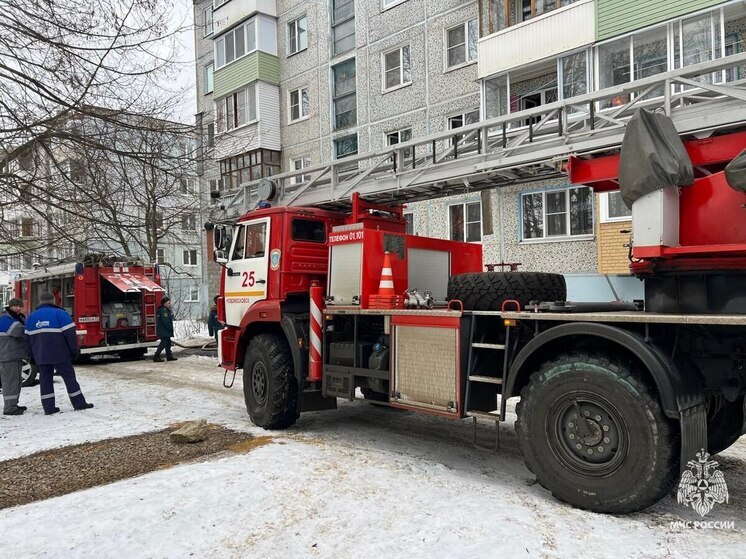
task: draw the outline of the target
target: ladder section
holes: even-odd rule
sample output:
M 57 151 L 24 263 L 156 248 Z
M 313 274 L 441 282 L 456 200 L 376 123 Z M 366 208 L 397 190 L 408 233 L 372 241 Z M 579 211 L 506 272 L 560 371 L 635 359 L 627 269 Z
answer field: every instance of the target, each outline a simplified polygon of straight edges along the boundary
M 149 339 L 157 337 L 156 312 L 156 294 L 153 292 L 143 292 L 143 309 L 145 320 L 145 337 Z
M 502 397 L 503 385 L 509 361 L 510 328 L 502 326 L 501 316 L 493 314 L 485 315 L 472 311 L 470 322 L 470 342 L 468 350 L 464 406 L 464 415 L 473 418 L 474 445 L 480 448 L 497 451 L 499 447 L 499 422 L 505 418 L 505 402 Z M 480 443 L 478 439 L 477 425 L 479 420 L 495 421 L 495 439 L 493 444 L 489 446 Z
M 331 161 L 321 166 L 288 172 L 245 184 L 238 190 L 221 199 L 219 206 L 223 219 L 232 217 L 257 207 L 259 183 L 270 181 L 276 194 L 269 200 L 276 205 L 304 205 L 334 209 L 347 208 L 353 193 L 357 192 L 374 202 L 413 201 L 446 196 L 467 190 L 477 190 L 560 176 L 570 156 L 613 152 L 621 146 L 626 124 L 639 107 L 660 111 L 670 116 L 680 134 L 706 134 L 717 129 L 738 128 L 746 121 L 746 80 L 729 80 L 740 73 L 731 71 L 746 64 L 746 53 L 738 53 L 621 85 L 483 121 L 475 124 L 398 144 L 379 151 Z

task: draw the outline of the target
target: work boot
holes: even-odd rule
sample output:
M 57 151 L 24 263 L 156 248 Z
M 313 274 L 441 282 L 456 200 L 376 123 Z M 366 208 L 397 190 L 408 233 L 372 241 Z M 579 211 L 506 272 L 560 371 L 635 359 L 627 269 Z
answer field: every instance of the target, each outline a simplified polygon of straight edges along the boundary
M 26 406 L 19 406 L 21 405 L 17 406 L 17 409 L 19 409 L 26 412 L 27 408 Z
M 19 415 L 23 415 L 24 412 L 26 408 L 21 409 L 20 407 L 17 407 L 13 410 L 4 412 L 3 414 L 5 415 L 14 416 Z
M 163 360 L 162 358 L 158 356 L 154 356 L 153 359 L 154 362 L 163 362 Z
M 169 361 L 174 361 L 178 360 L 178 358 L 173 356 L 167 356 L 166 360 Z
M 74 408 L 77 412 L 78 411 L 94 408 L 94 404 L 90 403 L 86 403 L 82 405 Z
M 60 409 L 57 407 L 55 407 L 50 410 L 46 411 L 45 409 L 45 415 L 52 415 L 60 412 Z

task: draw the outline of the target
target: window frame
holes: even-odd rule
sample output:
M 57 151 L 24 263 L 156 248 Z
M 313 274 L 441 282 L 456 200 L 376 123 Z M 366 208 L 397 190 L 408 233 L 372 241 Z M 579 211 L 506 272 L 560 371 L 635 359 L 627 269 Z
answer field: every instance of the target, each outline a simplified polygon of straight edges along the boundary
M 412 85 L 411 52 L 411 44 L 407 43 L 381 53 L 382 85 L 382 93 L 387 93 Z M 395 85 L 387 87 L 387 78 L 389 71 L 387 64 L 387 57 L 398 51 L 399 63 L 399 82 Z M 406 70 L 408 73 L 408 80 L 405 80 L 404 49 L 408 51 L 408 61 L 409 66 Z
M 331 98 L 333 111 L 331 115 L 332 119 L 332 129 L 335 131 L 350 128 L 357 126 L 357 74 L 356 57 L 351 57 L 331 67 Z M 336 77 L 336 71 L 346 64 L 351 64 L 355 71 L 354 75 L 338 81 Z M 354 90 L 340 95 L 337 94 L 337 85 L 343 82 L 350 79 L 354 80 Z M 338 114 L 337 107 L 337 103 L 342 100 L 349 98 L 354 98 L 354 108 Z M 354 114 L 354 121 L 345 125 L 340 125 L 338 120 L 339 114 Z
M 310 116 L 310 95 L 308 86 L 305 85 L 292 90 L 288 90 L 288 124 L 293 124 L 308 119 Z M 298 118 L 293 118 L 293 95 L 294 93 L 298 93 Z M 303 106 L 304 108 L 303 97 L 303 92 L 306 91 L 306 102 L 305 106 L 307 111 L 304 115 Z
M 333 141 L 333 150 L 334 160 L 340 160 L 344 159 L 348 157 L 355 156 L 359 154 L 359 139 L 356 131 L 351 134 L 348 134 L 334 138 Z M 355 136 L 355 144 L 356 148 L 354 153 L 350 153 L 340 156 L 337 148 L 339 143 Z
M 415 235 L 415 219 L 414 221 L 415 216 L 413 211 L 404 211 L 402 216 L 406 223 L 405 228 L 405 234 L 411 235 Z M 449 233 L 450 235 L 450 228 Z
M 600 214 L 599 218 L 601 223 L 609 223 L 632 222 L 632 216 L 631 209 L 628 216 L 609 217 L 609 206 L 610 208 L 609 199 L 610 195 L 617 194 L 621 195 L 620 191 L 611 191 L 609 192 L 604 192 L 599 194 L 599 206 Z
M 383 12 L 393 8 L 407 1 L 408 0 L 381 0 L 381 12 Z
M 307 168 L 311 167 L 310 159 L 310 155 L 305 155 L 290 160 L 291 167 L 291 171 L 300 171 Z M 311 175 L 302 174 L 302 175 L 292 177 L 290 182 L 295 185 L 302 184 L 310 180 L 311 180 Z M 301 162 L 301 167 L 297 167 L 297 162 Z
M 214 103 L 216 114 L 215 113 L 216 131 L 218 135 L 238 129 L 255 123 L 259 120 L 258 115 L 258 102 L 256 88 L 256 81 L 219 99 Z M 244 98 L 243 108 L 245 116 L 245 121 L 239 124 L 239 107 L 238 96 L 243 94 Z M 233 126 L 229 127 L 227 125 L 229 115 L 233 122 Z M 230 111 L 226 102 L 229 98 L 232 102 Z M 222 112 L 220 105 L 223 105 Z M 253 110 L 253 119 L 252 116 L 252 108 Z
M 331 0 L 330 5 L 330 13 L 331 25 L 329 41 L 330 54 L 332 58 L 340 56 L 347 52 L 354 51 L 356 47 L 355 8 L 355 4 L 354 0 L 350 0 L 344 3 L 345 6 L 351 5 L 351 12 L 347 15 L 336 20 L 335 13 L 338 8 L 336 6 L 336 0 Z M 337 44 L 341 41 L 353 36 L 352 46 L 343 50 L 337 50 Z M 351 22 L 352 32 L 341 37 L 337 37 L 337 31 L 341 29 L 347 22 Z
M 444 64 L 444 68 L 443 72 L 445 73 L 465 67 L 474 64 L 478 62 L 478 48 L 472 59 L 469 59 L 469 24 L 475 21 L 476 29 L 476 35 L 477 45 L 479 39 L 478 18 L 469 18 L 471 19 L 444 29 L 444 43 L 445 49 Z M 465 51 L 464 57 L 464 61 L 453 65 L 449 65 L 449 52 L 462 44 Z M 463 26 L 465 34 L 465 42 L 455 46 L 450 46 L 449 37 L 450 32 Z
M 207 95 L 213 93 L 214 89 L 214 62 L 210 62 L 210 63 L 203 66 L 203 94 Z
M 553 242 L 563 242 L 586 241 L 595 239 L 595 226 L 596 220 L 595 211 L 594 196 L 592 188 L 584 185 L 568 185 L 559 187 L 528 191 L 519 193 L 518 213 L 519 223 L 519 244 L 527 244 Z M 590 190 L 591 201 L 590 206 L 591 228 L 591 232 L 573 235 L 572 232 L 570 191 L 577 188 L 586 188 Z M 564 192 L 565 194 L 566 209 L 564 213 L 566 214 L 565 224 L 567 233 L 564 235 L 557 235 L 547 236 L 547 214 L 546 210 L 547 206 L 546 199 L 547 194 L 553 193 Z M 542 194 L 542 237 L 525 237 L 524 220 L 524 197 Z
M 199 265 L 199 259 L 198 250 L 194 249 L 182 249 L 182 266 L 195 267 Z M 193 264 L 192 262 L 191 255 L 195 256 Z M 186 258 L 188 254 L 188 259 Z
M 181 217 L 181 231 L 186 232 L 196 232 L 198 229 L 197 217 L 196 213 L 184 213 Z
M 203 37 L 208 37 L 214 33 L 214 10 L 212 4 L 202 10 L 203 32 Z M 210 15 L 209 20 L 209 27 L 207 16 L 208 10 Z
M 187 287 L 187 294 L 183 300 L 184 302 L 189 303 L 200 303 L 200 289 L 198 285 L 192 284 Z M 191 297 L 196 293 L 196 298 Z
M 258 32 L 257 17 L 252 18 L 237 25 L 228 31 L 220 35 L 220 37 L 214 40 L 214 69 L 219 70 L 232 64 L 244 57 L 258 50 Z M 235 45 L 236 47 L 235 35 L 240 29 L 243 36 L 243 52 L 240 56 L 236 56 Z M 233 57 L 229 62 L 227 59 L 225 46 L 228 35 L 232 36 L 233 52 Z M 253 26 L 253 46 L 248 41 L 249 36 L 248 31 L 248 26 Z
M 290 57 L 308 49 L 308 19 L 307 14 L 304 14 L 287 23 L 287 29 L 288 33 L 287 38 L 287 44 L 286 57 Z M 302 30 L 305 35 L 305 46 L 301 46 L 301 41 L 300 39 L 301 35 L 298 31 L 298 25 L 301 20 L 305 20 L 305 28 Z M 295 30 L 295 36 L 296 49 L 293 51 L 291 37 L 291 29 Z
M 457 242 L 478 243 L 482 244 L 484 237 L 484 232 L 483 215 L 481 202 L 481 198 L 477 199 L 471 199 L 449 202 L 447 205 L 447 223 L 448 239 Z M 480 233 L 479 240 L 473 241 L 467 241 L 468 223 L 476 223 L 467 220 L 468 211 L 467 206 L 471 204 L 478 204 L 479 208 L 479 215 Z M 462 206 L 464 214 L 463 229 L 463 241 L 458 241 L 452 238 L 451 223 L 451 207 Z

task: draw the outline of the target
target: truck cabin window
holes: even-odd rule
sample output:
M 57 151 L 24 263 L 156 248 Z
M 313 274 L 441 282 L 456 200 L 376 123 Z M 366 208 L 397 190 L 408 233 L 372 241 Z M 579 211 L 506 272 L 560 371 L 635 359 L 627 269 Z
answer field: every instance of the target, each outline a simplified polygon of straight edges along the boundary
M 242 227 L 238 232 L 231 259 L 236 260 L 263 257 L 265 253 L 266 229 L 267 223 L 256 223 Z
M 324 222 L 304 219 L 292 219 L 292 239 L 296 241 L 302 241 L 320 243 L 326 243 L 326 227 Z

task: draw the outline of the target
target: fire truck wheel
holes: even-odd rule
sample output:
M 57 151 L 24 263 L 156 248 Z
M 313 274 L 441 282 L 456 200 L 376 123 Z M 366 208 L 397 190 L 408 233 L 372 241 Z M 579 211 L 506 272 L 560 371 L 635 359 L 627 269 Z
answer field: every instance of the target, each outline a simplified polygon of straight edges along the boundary
M 37 381 L 38 371 L 38 367 L 34 364 L 28 363 L 30 362 L 23 360 L 21 377 L 22 375 L 22 386 L 25 387 L 35 386 L 39 382 Z
M 267 429 L 282 429 L 293 425 L 297 418 L 297 384 L 295 380 L 291 354 L 286 340 L 278 335 L 270 334 L 259 334 L 252 339 L 247 349 L 244 364 L 243 376 L 245 403 L 252 422 L 258 426 Z
M 675 423 L 664 416 L 653 389 L 644 381 L 641 373 L 618 358 L 591 352 L 563 354 L 544 364 L 531 377 L 529 384 L 522 390 L 517 412 L 516 430 L 527 467 L 536 475 L 539 483 L 559 499 L 579 508 L 603 513 L 624 514 L 642 510 L 657 502 L 670 492 L 678 479 L 678 430 Z
M 744 400 L 743 396 L 732 402 L 724 402 L 715 412 L 708 416 L 708 452 L 711 454 L 719 453 L 733 445 L 744 433 L 744 421 L 745 419 Z
M 500 311 L 503 301 L 510 300 L 518 301 L 522 307 L 526 305 L 531 301 L 566 301 L 566 285 L 564 276 L 560 274 L 544 273 L 512 272 L 484 272 L 454 275 L 449 278 L 448 291 L 448 300 L 457 299 L 462 301 L 466 310 Z

